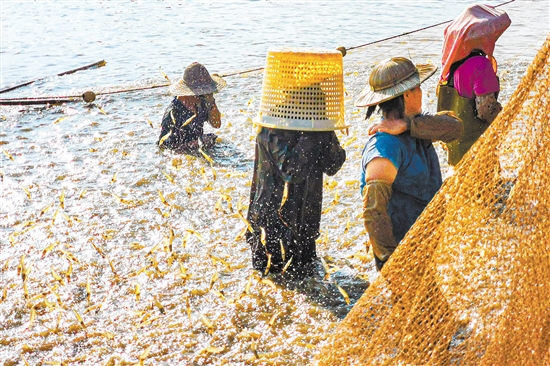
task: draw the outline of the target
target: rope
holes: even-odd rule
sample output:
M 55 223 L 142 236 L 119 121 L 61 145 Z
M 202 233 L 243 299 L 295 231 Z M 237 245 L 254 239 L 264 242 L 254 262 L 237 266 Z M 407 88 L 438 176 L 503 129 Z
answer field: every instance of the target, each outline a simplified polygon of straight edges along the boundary
M 403 33 L 399 35 L 392 36 L 387 38 L 371 42 L 357 46 L 346 48 L 346 50 L 350 50 L 359 48 L 386 41 L 404 36 L 425 30 L 439 26 L 445 24 L 452 22 L 455 19 L 450 19 L 452 20 L 449 20 L 432 25 L 421 28 L 411 31 Z M 509 1 L 493 6 L 496 8 L 513 2 L 516 0 L 509 0 Z
M 170 86 L 169 82 L 168 84 L 164 84 L 141 87 L 112 91 L 95 93 L 90 91 L 88 91 L 81 95 L 46 97 L 20 98 L 6 98 L 0 99 L 0 105 L 22 105 L 45 104 L 55 104 L 69 102 L 77 102 L 83 100 L 89 103 L 95 100 L 96 96 L 123 93 L 151 89 Z
M 62 76 L 74 73 L 80 71 L 89 69 L 102 67 L 106 65 L 106 62 L 103 60 L 84 66 L 74 69 L 57 74 L 54 76 Z M 21 87 L 26 86 L 38 81 L 46 79 L 48 77 L 44 77 L 30 81 L 17 85 L 0 90 L 0 94 L 3 93 L 14 90 Z
M 224 77 L 238 75 L 252 72 L 256 71 L 260 71 L 265 69 L 262 67 L 258 67 L 260 68 L 248 69 L 243 71 L 230 73 L 224 74 L 219 75 L 222 77 Z
M 80 96 L 65 96 L 34 98 L 12 98 L 0 99 L 0 105 L 18 105 L 41 104 L 51 104 L 78 101 L 83 99 L 86 102 L 93 102 L 96 96 L 130 92 L 170 86 L 170 83 L 155 85 L 144 87 L 133 88 L 107 92 L 102 92 L 96 93 L 89 91 Z M 345 56 L 348 50 L 352 50 L 387 41 L 422 31 L 452 22 L 452 19 L 397 35 L 392 36 L 360 45 L 351 47 L 347 47 L 341 46 L 337 48 Z M 220 77 L 227 77 L 265 70 L 263 67 L 259 67 L 230 73 L 221 74 Z M 96 63 L 63 73 L 56 75 L 59 76 L 85 69 L 100 63 L 104 63 L 97 67 L 105 66 L 105 61 L 101 61 Z M 6 89 L 0 90 L 1 93 L 23 86 L 28 85 L 43 78 Z M 496 8 L 513 2 L 516 0 L 511 0 L 498 4 L 494 6 Z
M 48 104 L 57 104 L 71 102 L 77 102 L 82 100 L 82 97 L 78 96 L 72 97 L 58 97 L 38 98 L 4 99 L 0 99 L 0 105 L 27 105 Z

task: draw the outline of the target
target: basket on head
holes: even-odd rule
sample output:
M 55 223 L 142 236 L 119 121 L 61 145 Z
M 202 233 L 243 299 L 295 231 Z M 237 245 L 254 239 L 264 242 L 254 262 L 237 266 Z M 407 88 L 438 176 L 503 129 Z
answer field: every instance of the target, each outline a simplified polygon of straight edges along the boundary
M 307 131 L 329 131 L 347 128 L 344 121 L 343 67 L 342 58 L 342 53 L 336 50 L 319 50 L 299 48 L 269 49 L 264 72 L 262 94 L 259 114 L 254 122 L 261 126 L 280 129 Z

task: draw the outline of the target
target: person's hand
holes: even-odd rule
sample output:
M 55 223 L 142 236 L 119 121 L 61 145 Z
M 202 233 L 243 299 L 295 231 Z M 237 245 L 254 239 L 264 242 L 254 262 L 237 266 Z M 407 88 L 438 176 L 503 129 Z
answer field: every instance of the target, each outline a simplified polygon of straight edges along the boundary
M 213 94 L 204 94 L 206 95 L 201 95 L 200 97 L 203 101 L 208 110 L 211 110 L 215 105 L 216 104 L 215 101 Z
M 380 122 L 373 124 L 369 129 L 367 134 L 372 135 L 378 132 L 384 132 L 393 135 L 398 135 L 410 129 L 407 123 L 404 119 L 385 119 Z
M 496 93 L 490 93 L 480 96 L 476 96 L 475 100 L 476 104 L 476 109 L 478 118 L 488 123 L 492 122 L 502 110 L 502 105 L 498 101 L 496 97 Z
M 208 112 L 208 121 L 212 127 L 217 128 L 221 127 L 221 114 L 215 102 L 213 94 L 208 94 L 200 96 L 204 106 Z

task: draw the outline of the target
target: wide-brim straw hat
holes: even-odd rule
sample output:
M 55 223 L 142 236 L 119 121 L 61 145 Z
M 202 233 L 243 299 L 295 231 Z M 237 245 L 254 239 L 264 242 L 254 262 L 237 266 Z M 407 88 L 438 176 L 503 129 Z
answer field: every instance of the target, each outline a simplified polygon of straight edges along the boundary
M 381 61 L 372 71 L 369 78 L 369 84 L 363 89 L 355 103 L 356 107 L 366 107 L 376 105 L 394 98 L 405 93 L 407 91 L 415 88 L 434 74 L 437 70 L 437 66 L 432 64 L 420 64 L 415 66 L 410 60 L 404 57 L 394 57 Z
M 216 74 L 210 74 L 206 68 L 201 63 L 194 62 L 186 68 L 182 79 L 170 85 L 169 90 L 172 95 L 177 96 L 197 96 L 215 93 L 218 92 L 227 86 L 225 80 Z

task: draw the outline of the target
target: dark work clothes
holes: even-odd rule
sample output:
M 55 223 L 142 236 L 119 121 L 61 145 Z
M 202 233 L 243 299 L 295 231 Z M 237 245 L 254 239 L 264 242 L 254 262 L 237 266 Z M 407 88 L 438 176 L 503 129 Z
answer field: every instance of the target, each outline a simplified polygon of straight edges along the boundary
M 258 270 L 265 271 L 267 264 L 267 253 L 272 254 L 270 272 L 280 272 L 286 263 L 292 258 L 288 271 L 298 275 L 307 274 L 305 268 L 310 267 L 316 256 L 315 241 L 319 235 L 322 206 L 323 173 L 334 176 L 345 161 L 345 151 L 340 145 L 338 139 L 333 131 L 325 132 L 308 132 L 262 128 L 256 139 L 254 174 L 252 183 L 248 219 L 255 233 L 247 232 L 247 241 L 251 247 L 253 267 Z M 285 182 L 288 182 L 288 197 L 281 210 Z M 266 247 L 261 243 L 261 228 L 266 230 Z M 281 243 L 284 247 L 284 261 L 282 256 Z
M 162 143 L 161 147 L 178 151 L 193 150 L 199 147 L 198 142 L 199 140 L 207 146 L 214 143 L 215 135 L 211 134 L 203 135 L 204 123 L 208 121 L 208 109 L 203 100 L 197 107 L 197 114 L 195 118 L 186 125 L 182 127 L 195 113 L 189 110 L 175 97 L 167 108 L 162 119 L 161 132 L 157 144 L 161 141 L 162 137 L 172 131 L 170 136 Z

